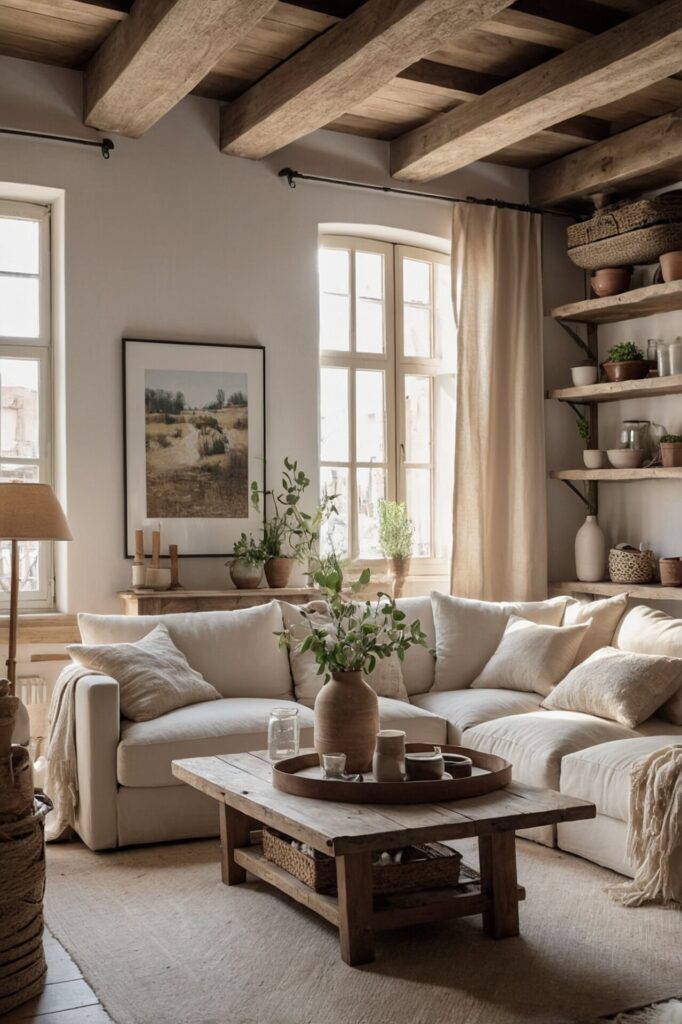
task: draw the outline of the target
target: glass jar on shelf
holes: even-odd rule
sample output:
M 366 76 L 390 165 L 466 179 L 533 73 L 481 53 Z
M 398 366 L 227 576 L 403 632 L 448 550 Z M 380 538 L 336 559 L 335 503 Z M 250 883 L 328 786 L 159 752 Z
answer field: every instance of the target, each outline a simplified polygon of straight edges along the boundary
M 646 420 L 626 420 L 622 422 L 619 440 L 619 447 L 622 449 L 630 449 L 648 451 L 649 445 L 649 437 L 650 421 Z
M 662 377 L 670 375 L 671 371 L 670 366 L 670 356 L 668 343 L 662 339 L 658 339 L 656 349 L 656 357 L 658 376 Z
M 668 347 L 670 370 L 670 375 L 682 374 L 682 337 L 678 336 Z
M 300 731 L 299 709 L 293 706 L 275 708 L 271 710 L 268 727 L 268 756 L 272 762 L 299 755 Z

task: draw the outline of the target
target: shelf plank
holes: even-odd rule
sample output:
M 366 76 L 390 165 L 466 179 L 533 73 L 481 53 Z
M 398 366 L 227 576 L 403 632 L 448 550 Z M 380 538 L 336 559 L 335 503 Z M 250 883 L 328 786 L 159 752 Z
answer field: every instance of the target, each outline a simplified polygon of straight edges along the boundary
M 613 296 L 585 300 L 551 309 L 548 314 L 557 319 L 582 323 L 607 323 L 644 317 L 654 314 L 682 309 L 682 280 L 667 283 L 652 285 L 636 289 Z
M 600 469 L 596 470 L 574 469 L 550 471 L 549 478 L 559 480 L 575 480 L 613 482 L 636 481 L 652 479 L 665 479 L 682 480 L 682 467 L 653 467 L 651 468 L 625 469 Z
M 668 601 L 682 601 L 682 588 L 669 587 L 656 584 L 636 585 L 618 584 L 607 581 L 592 583 L 581 581 L 558 581 L 549 583 L 549 590 L 550 596 L 558 596 L 566 594 L 587 594 L 600 597 L 608 597 L 626 593 L 637 600 Z
M 655 397 L 682 393 L 682 374 L 663 377 L 653 377 L 635 381 L 609 382 L 586 386 L 577 386 L 548 390 L 545 395 L 548 399 L 590 403 L 601 403 L 640 398 Z

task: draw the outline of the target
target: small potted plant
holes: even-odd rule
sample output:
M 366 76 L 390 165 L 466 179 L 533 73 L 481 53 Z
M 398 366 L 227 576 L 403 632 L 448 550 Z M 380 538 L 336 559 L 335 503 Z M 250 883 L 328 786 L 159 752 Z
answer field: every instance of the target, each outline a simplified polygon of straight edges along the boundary
M 660 443 L 662 466 L 667 468 L 682 467 L 682 435 L 670 434 L 666 434 L 662 436 Z
M 308 620 L 309 633 L 303 640 L 286 630 L 279 634 L 281 645 L 291 648 L 297 653 L 312 652 L 325 680 L 314 705 L 314 745 L 319 755 L 337 752 L 346 753 L 346 771 L 363 772 L 370 770 L 379 724 L 378 697 L 362 676 L 372 674 L 378 661 L 394 654 L 402 661 L 407 650 L 414 645 L 427 646 L 427 639 L 418 620 L 407 625 L 405 614 L 388 595 L 380 593 L 376 601 L 355 601 L 351 598 L 370 582 L 370 572 L 367 568 L 350 587 L 351 596 L 343 594 L 343 574 L 339 564 L 333 558 L 326 562 L 327 568 L 314 573 L 314 581 L 324 593 L 329 607 L 330 626 L 321 627 Z
M 378 507 L 379 531 L 379 544 L 383 555 L 388 560 L 393 580 L 393 597 L 398 599 L 402 594 L 405 580 L 408 575 L 413 546 L 414 524 L 408 517 L 406 504 L 379 498 Z
M 577 413 L 576 422 L 579 434 L 585 446 L 583 453 L 583 460 L 587 469 L 598 469 L 603 467 L 605 463 L 605 451 L 591 447 L 591 433 L 589 421 L 582 413 Z
M 229 567 L 230 578 L 237 589 L 257 589 L 261 583 L 263 572 L 263 567 L 266 557 L 263 544 L 257 541 L 250 535 L 243 532 L 239 540 L 235 543 L 233 551 L 234 557 L 229 559 L 225 564 Z
M 613 382 L 642 379 L 648 375 L 650 368 L 650 364 L 639 347 L 632 342 L 624 342 L 612 346 L 608 352 L 608 359 L 603 365 L 608 381 Z

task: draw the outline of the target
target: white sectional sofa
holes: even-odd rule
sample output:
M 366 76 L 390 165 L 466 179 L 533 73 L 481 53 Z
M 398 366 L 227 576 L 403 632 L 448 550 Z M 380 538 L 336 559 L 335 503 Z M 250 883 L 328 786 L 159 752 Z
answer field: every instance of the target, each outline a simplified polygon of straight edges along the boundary
M 118 683 L 105 675 L 88 675 L 76 687 L 76 734 L 79 787 L 78 832 L 92 850 L 217 834 L 215 802 L 173 778 L 170 766 L 173 759 L 265 748 L 270 709 L 296 699 L 287 651 L 279 646 L 274 630 L 281 627 L 281 609 L 276 603 L 237 612 L 189 613 L 152 617 L 80 615 L 79 624 L 85 644 L 132 642 L 148 634 L 161 620 L 192 666 L 220 691 L 222 699 L 184 707 L 147 722 L 130 722 L 120 718 Z M 632 764 L 655 748 L 682 741 L 682 727 L 652 716 L 635 730 L 593 715 L 542 709 L 540 694 L 503 689 L 449 689 L 433 689 L 435 660 L 429 652 L 419 647 L 408 652 L 402 671 L 409 702 L 380 698 L 381 726 L 404 729 L 408 741 L 458 744 L 501 755 L 511 761 L 515 779 L 595 802 L 597 819 L 532 830 L 527 837 L 569 851 L 625 874 L 633 874 L 626 857 L 629 775 Z M 398 601 L 410 621 L 418 618 L 433 647 L 436 639 L 431 600 L 427 597 Z M 302 746 L 312 745 L 313 711 L 299 703 Z

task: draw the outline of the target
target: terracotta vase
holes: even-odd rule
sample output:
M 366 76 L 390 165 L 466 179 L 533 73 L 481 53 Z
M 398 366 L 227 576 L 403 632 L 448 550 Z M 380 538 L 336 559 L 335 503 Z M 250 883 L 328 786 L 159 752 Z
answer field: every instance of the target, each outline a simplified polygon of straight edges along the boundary
M 678 442 L 661 442 L 660 446 L 662 466 L 668 468 L 682 467 L 682 443 Z
M 661 583 L 663 586 L 674 587 L 682 586 L 682 559 L 674 557 L 668 557 L 659 559 L 659 566 Z
M 293 559 L 286 557 L 276 557 L 266 560 L 264 567 L 266 579 L 269 587 L 276 589 L 282 589 L 287 587 L 293 567 Z
M 402 595 L 406 578 L 409 573 L 411 557 L 394 557 L 389 559 L 389 564 L 393 582 L 392 585 L 392 595 L 394 599 L 400 598 Z
M 346 754 L 346 771 L 351 773 L 366 772 L 371 769 L 379 723 L 379 707 L 376 692 L 364 681 L 361 671 L 334 673 L 331 680 L 322 687 L 315 701 L 314 710 L 314 746 L 319 755 L 338 752 Z
M 237 589 L 257 589 L 261 582 L 263 574 L 263 568 L 262 564 L 255 565 L 240 558 L 234 558 L 229 563 L 229 571 L 231 579 Z
M 674 251 L 665 253 L 660 256 L 660 263 L 663 280 L 666 283 L 682 279 L 682 251 Z

